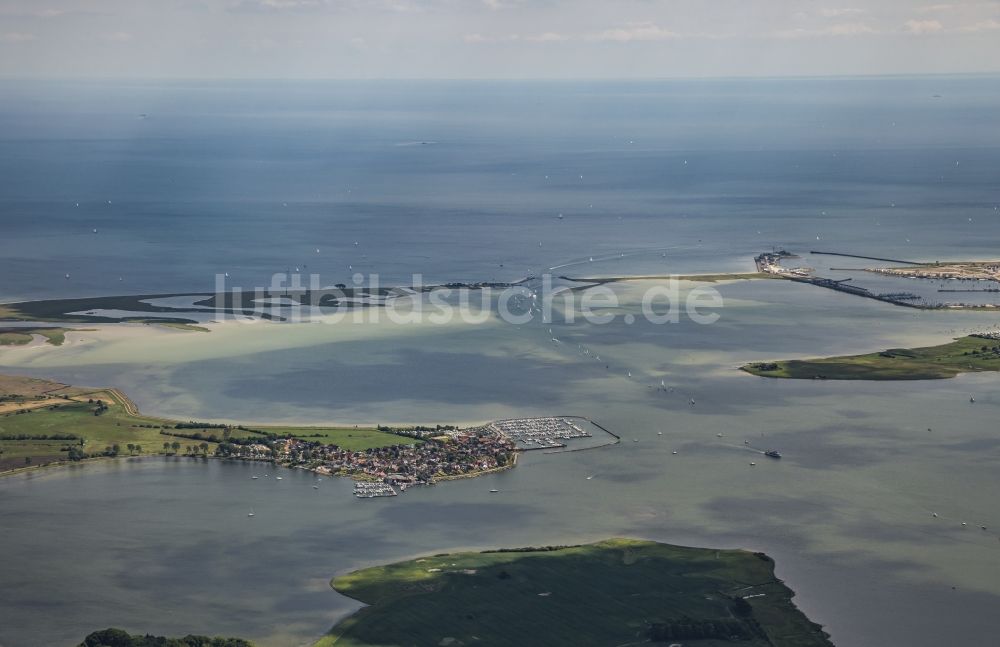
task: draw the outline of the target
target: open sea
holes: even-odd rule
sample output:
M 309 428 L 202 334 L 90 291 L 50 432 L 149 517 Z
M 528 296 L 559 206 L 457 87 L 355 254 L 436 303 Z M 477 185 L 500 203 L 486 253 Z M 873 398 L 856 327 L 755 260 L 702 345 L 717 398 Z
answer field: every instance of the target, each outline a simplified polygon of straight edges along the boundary
M 362 566 L 453 549 L 573 543 L 623 535 L 691 545 L 747 548 L 770 553 L 807 616 L 825 625 L 838 647 L 991 645 L 1000 631 L 1000 509 L 996 504 L 1000 401 L 995 373 L 919 382 L 771 381 L 736 371 L 747 361 L 860 352 L 943 341 L 1000 324 L 996 313 L 916 311 L 795 283 L 759 281 L 716 285 L 726 303 L 714 325 L 556 323 L 413 326 L 232 325 L 205 335 L 152 329 L 53 347 L 0 349 L 0 371 L 124 389 L 146 413 L 186 419 L 316 423 L 469 422 L 525 415 L 588 415 L 626 439 L 620 446 L 563 455 L 532 452 L 508 473 L 410 491 L 391 500 L 356 500 L 344 479 L 314 491 L 309 476 L 291 471 L 281 483 L 249 480 L 249 465 L 167 459 L 124 460 L 0 478 L 0 647 L 74 645 L 91 630 L 118 625 L 136 632 L 237 634 L 271 647 L 308 644 L 358 605 L 328 589 L 329 577 Z M 217 274 L 244 288 L 267 285 L 273 274 L 298 268 L 330 285 L 377 272 L 383 284 L 520 279 L 528 274 L 635 275 L 754 271 L 753 255 L 776 246 L 794 252 L 821 250 L 921 261 L 996 258 L 1000 233 L 1000 77 L 965 77 L 624 82 L 0 82 L 0 301 L 213 290 Z M 750 467 L 747 438 L 780 448 L 785 458 Z M 639 284 L 614 286 L 626 310 L 642 301 Z

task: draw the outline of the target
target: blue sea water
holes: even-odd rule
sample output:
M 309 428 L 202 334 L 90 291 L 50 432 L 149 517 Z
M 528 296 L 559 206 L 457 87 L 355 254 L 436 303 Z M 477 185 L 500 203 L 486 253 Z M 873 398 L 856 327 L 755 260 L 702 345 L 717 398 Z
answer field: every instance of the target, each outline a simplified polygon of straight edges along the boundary
M 0 541 L 6 587 L 0 587 L 0 642 L 6 645 L 71 644 L 102 624 L 166 634 L 235 633 L 272 647 L 307 644 L 357 605 L 329 591 L 328 577 L 357 567 L 451 549 L 572 543 L 623 534 L 689 545 L 751 548 L 772 554 L 801 607 L 843 646 L 991 644 L 1000 594 L 995 489 L 997 395 L 993 373 L 915 383 L 762 380 L 735 371 L 743 362 L 920 345 L 997 324 L 993 313 L 917 311 L 792 283 L 757 281 L 718 285 L 727 305 L 716 325 L 553 325 L 413 329 L 405 335 L 353 338 L 335 326 L 234 327 L 204 336 L 172 331 L 142 331 L 157 343 L 78 344 L 5 350 L 2 371 L 125 389 L 145 412 L 184 419 L 327 423 L 456 422 L 525 415 L 585 414 L 634 440 L 607 450 L 530 456 L 506 473 L 419 490 L 373 507 L 351 497 L 347 481 L 331 480 L 316 492 L 308 475 L 292 472 L 280 483 L 248 479 L 249 465 L 151 459 L 88 465 L 0 479 Z M 820 249 L 905 259 L 995 258 L 1000 224 L 1000 80 L 994 77 L 615 82 L 0 83 L 0 300 L 213 289 L 217 272 L 244 287 L 267 284 L 275 271 L 319 272 L 325 283 L 346 282 L 353 272 L 379 272 L 384 283 L 408 283 L 417 271 L 428 281 L 514 279 L 529 273 L 626 274 L 751 270 L 753 254 L 776 245 L 797 252 Z M 745 439 L 763 438 L 786 457 L 750 468 Z
M 384 283 L 408 283 L 415 272 L 429 281 L 511 279 L 591 256 L 618 256 L 599 272 L 687 272 L 750 269 L 752 254 L 775 245 L 799 251 L 806 247 L 922 259 L 988 256 L 1000 231 L 1000 79 L 993 77 L 911 77 L 899 78 L 613 82 L 50 82 L 2 81 L 0 93 L 0 300 L 213 289 L 215 274 L 229 272 L 232 285 L 265 285 L 272 274 L 298 267 L 330 284 L 347 280 L 354 272 L 379 273 Z

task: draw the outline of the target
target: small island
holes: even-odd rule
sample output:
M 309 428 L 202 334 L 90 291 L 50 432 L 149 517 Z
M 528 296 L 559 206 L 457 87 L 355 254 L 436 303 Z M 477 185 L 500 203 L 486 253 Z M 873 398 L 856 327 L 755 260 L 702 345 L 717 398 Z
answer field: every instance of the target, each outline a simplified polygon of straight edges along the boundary
M 751 363 L 740 367 L 744 372 L 763 377 L 801 379 L 862 380 L 916 380 L 952 378 L 962 373 L 1000 370 L 1000 335 L 992 332 L 960 338 L 943 345 L 910 349 L 890 349 L 879 352 L 859 355 L 824 358 Z
M 338 592 L 370 605 L 337 624 L 315 647 L 442 645 L 578 646 L 583 645 L 695 644 L 763 646 L 828 647 L 832 645 L 822 627 L 810 621 L 792 602 L 794 593 L 774 575 L 774 561 L 763 553 L 683 547 L 630 539 L 613 539 L 593 544 L 442 554 L 353 572 L 333 579 L 332 585 Z
M 65 341 L 65 334 L 74 330 L 57 327 L 0 327 L 0 346 L 20 346 L 30 344 L 37 336 L 45 342 L 54 346 L 61 346 Z

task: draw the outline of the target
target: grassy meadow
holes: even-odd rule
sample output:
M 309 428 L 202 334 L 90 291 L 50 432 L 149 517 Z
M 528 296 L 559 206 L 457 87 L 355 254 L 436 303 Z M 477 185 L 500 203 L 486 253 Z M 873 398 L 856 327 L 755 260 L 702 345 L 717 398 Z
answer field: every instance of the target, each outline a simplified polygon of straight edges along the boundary
M 827 647 L 831 645 L 819 626 L 810 622 L 791 602 L 793 593 L 774 577 L 774 564 L 768 557 L 744 551 L 688 548 L 637 540 L 617 539 L 584 546 L 493 552 L 442 554 L 358 571 L 335 578 L 331 584 L 338 592 L 371 605 L 337 624 L 315 647 L 451 645 L 545 645 L 549 647 L 589 645 L 635 645 L 657 641 L 707 647 L 722 645 L 805 647 Z
M 910 349 L 892 349 L 875 353 L 827 358 L 754 363 L 745 365 L 741 369 L 754 375 L 773 378 L 859 380 L 913 380 L 950 378 L 966 372 L 1000 371 L 1000 341 L 968 336 L 943 345 Z
M 175 429 L 180 421 L 136 415 L 134 405 L 116 391 L 103 389 L 88 390 L 35 379 L 0 376 L 0 472 L 69 460 L 71 449 L 95 456 L 117 445 L 121 456 L 158 454 L 213 453 L 219 442 L 227 439 L 260 436 L 251 431 L 234 426 L 226 430 L 217 426 L 186 423 L 189 428 Z M 414 440 L 371 428 L 336 427 L 253 426 L 256 431 L 284 436 L 289 435 L 355 450 L 414 443 Z M 208 449 L 198 448 L 204 442 Z M 202 438 L 179 437 L 198 435 Z

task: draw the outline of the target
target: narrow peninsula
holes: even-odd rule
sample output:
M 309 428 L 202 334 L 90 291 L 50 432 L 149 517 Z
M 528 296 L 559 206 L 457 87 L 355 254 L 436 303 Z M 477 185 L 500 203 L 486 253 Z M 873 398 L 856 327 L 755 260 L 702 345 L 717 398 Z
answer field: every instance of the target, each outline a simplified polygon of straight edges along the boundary
M 801 379 L 861 380 L 919 380 L 952 378 L 962 373 L 1000 370 L 1000 334 L 988 333 L 980 335 L 970 335 L 943 345 L 910 349 L 895 348 L 868 354 L 813 359 L 750 363 L 741 367 L 744 372 L 763 377 Z
M 88 389 L 35 378 L 0 375 L 0 474 L 65 463 L 130 456 L 158 455 L 255 461 L 311 471 L 323 476 L 346 476 L 356 481 L 355 495 L 361 498 L 395 496 L 409 487 L 486 474 L 515 467 L 518 452 L 534 450 L 567 451 L 618 444 L 619 436 L 587 418 L 568 416 L 501 420 L 473 427 L 442 425 L 313 427 L 234 424 L 160 418 L 143 415 L 125 393 L 113 388 Z M 602 444 L 570 449 L 569 444 L 580 439 L 591 439 L 604 436 Z

